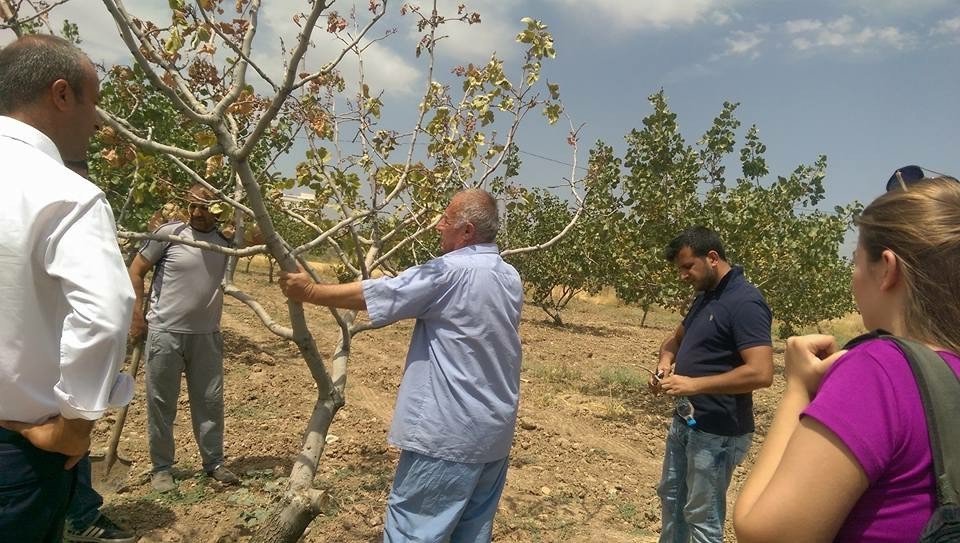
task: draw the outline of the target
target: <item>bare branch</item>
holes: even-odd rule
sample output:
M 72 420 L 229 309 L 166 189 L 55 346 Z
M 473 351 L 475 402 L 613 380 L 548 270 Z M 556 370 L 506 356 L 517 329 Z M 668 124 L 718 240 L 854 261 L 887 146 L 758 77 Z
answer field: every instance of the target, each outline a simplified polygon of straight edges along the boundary
M 176 157 L 170 155 L 170 159 L 196 182 L 202 185 L 223 200 L 235 208 L 251 217 L 254 216 L 253 211 L 249 208 L 230 196 L 225 192 L 209 183 L 205 178 L 201 176 L 193 169 Z
M 419 221 L 427 212 L 432 211 L 428 208 L 422 208 L 419 212 L 413 213 L 399 223 L 393 230 L 382 236 L 381 242 L 386 242 L 400 232 L 411 223 Z
M 31 23 L 33 21 L 44 17 L 48 13 L 55 8 L 66 3 L 71 0 L 58 0 L 51 4 L 49 6 L 26 18 L 20 18 L 19 13 L 14 11 L 7 0 L 0 0 L 0 14 L 6 24 L 0 25 L 0 29 L 10 28 L 18 37 L 22 37 L 22 25 Z
M 299 38 L 298 44 L 290 59 L 284 79 L 280 90 L 274 98 L 241 149 L 237 153 L 237 157 L 242 159 L 249 155 L 257 141 L 276 116 L 284 102 L 294 90 L 332 71 L 340 62 L 350 47 L 343 49 L 336 59 L 325 65 L 323 69 L 295 84 L 298 67 L 309 45 L 312 32 L 321 13 L 332 3 L 325 0 L 315 0 L 312 10 L 304 22 L 304 29 Z M 375 23 L 381 19 L 386 11 L 388 0 L 383 0 L 380 10 L 352 43 L 357 44 Z
M 292 212 L 287 212 L 290 216 L 302 221 L 315 230 L 322 233 L 311 241 L 293 249 L 293 254 L 298 255 L 310 250 L 325 242 L 332 236 L 339 232 L 342 228 L 350 226 L 355 222 L 368 216 L 373 212 L 365 211 L 360 213 L 352 215 L 342 220 L 323 233 L 319 228 L 308 221 Z
M 125 218 L 133 199 L 139 177 L 140 161 L 138 156 L 135 161 L 134 171 L 132 177 L 130 188 L 116 220 L 116 224 L 122 224 Z M 152 128 L 149 128 L 147 139 L 152 141 Z
M 571 176 L 568 182 L 572 193 L 578 202 L 578 207 L 571 219 L 560 232 L 548 241 L 535 245 L 521 248 L 505 250 L 501 252 L 501 256 L 504 257 L 511 255 L 526 253 L 549 248 L 560 240 L 573 228 L 580 217 L 585 207 L 586 193 L 582 199 L 576 191 L 577 151 L 578 142 L 577 137 L 577 133 L 583 125 L 581 127 L 571 131 L 569 141 L 573 149 L 572 171 Z
M 415 240 L 425 232 L 435 227 L 440 222 L 440 218 L 439 216 L 427 225 L 419 229 L 415 232 L 402 240 L 398 244 L 382 255 L 370 264 L 369 268 L 373 269 L 381 265 L 393 255 L 397 251 L 409 243 Z
M 257 17 L 260 5 L 260 0 L 253 0 L 250 6 L 250 19 L 247 30 L 241 42 L 241 58 L 235 63 L 233 68 L 234 80 L 231 87 L 227 93 L 213 109 L 211 113 L 216 118 L 221 118 L 228 107 L 234 103 L 240 96 L 245 86 L 246 78 L 247 59 L 250 53 L 251 45 L 257 29 Z
M 235 249 L 214 244 L 207 242 L 194 240 L 178 236 L 152 233 L 142 233 L 120 230 L 117 234 L 118 238 L 138 241 L 147 240 L 163 241 L 182 244 L 230 256 L 243 257 L 259 254 L 264 254 L 268 252 L 266 245 L 257 245 L 239 249 Z
M 275 93 L 278 91 L 278 87 L 260 67 L 250 58 L 249 51 L 249 46 L 245 51 L 239 47 L 220 29 L 219 25 L 213 23 L 209 18 L 205 10 L 199 9 L 205 21 L 222 40 L 232 50 L 259 74 L 262 79 L 271 86 Z
M 403 168 L 396 186 L 391 193 L 384 198 L 384 204 L 388 203 L 398 196 L 405 188 L 406 184 L 406 180 L 413 163 L 413 158 L 419 135 L 423 130 L 423 123 L 428 109 L 426 105 L 432 92 L 432 78 L 435 67 L 435 58 L 432 47 L 429 51 L 429 59 L 426 77 L 426 90 L 422 99 L 422 106 L 418 108 L 419 112 L 414 126 L 413 133 Z M 431 31 L 432 35 L 436 31 L 435 26 Z
M 328 238 L 327 242 L 337 255 L 344 267 L 355 277 L 361 277 L 361 271 L 352 264 L 349 257 L 335 240 L 331 238 Z
M 358 325 L 351 326 L 351 332 L 354 336 L 363 332 L 368 331 L 380 329 L 384 327 L 390 325 L 375 325 L 369 322 Z
M 100 118 L 123 137 L 127 139 L 142 149 L 187 160 L 196 160 L 201 161 L 218 154 L 223 154 L 223 149 L 219 143 L 198 151 L 190 151 L 174 146 L 162 144 L 149 139 L 142 138 L 135 133 L 122 121 L 108 112 L 98 107 L 97 112 Z
M 304 29 L 298 37 L 298 44 L 291 57 L 280 89 L 274 97 L 264 114 L 259 120 L 256 126 L 249 136 L 246 143 L 235 156 L 239 159 L 248 156 L 257 142 L 278 113 L 283 104 L 294 88 L 293 84 L 297 73 L 297 68 L 309 45 L 312 32 L 321 14 L 328 6 L 327 0 L 316 0 L 304 23 Z
M 228 282 L 223 289 L 224 293 L 240 301 L 251 308 L 264 325 L 272 332 L 283 339 L 293 340 L 293 330 L 277 323 L 266 311 L 256 299 L 242 291 L 233 284 Z
M 386 12 L 386 7 L 387 1 L 385 0 L 380 11 L 359 33 L 356 37 L 346 43 L 336 58 L 326 64 L 318 71 L 303 78 L 292 87 L 291 91 L 302 87 L 310 82 L 331 72 L 342 60 L 350 50 L 354 50 L 361 40 Z M 334 4 L 331 0 L 330 4 Z
M 133 26 L 131 17 L 127 12 L 121 0 L 102 0 L 116 23 L 122 39 L 152 85 L 169 99 L 180 110 L 194 121 L 207 125 L 212 125 L 218 121 L 216 117 L 205 112 L 205 107 L 192 93 L 186 83 L 175 68 L 162 60 L 162 54 L 158 52 L 142 33 Z M 156 73 L 138 45 L 138 42 L 154 56 L 155 61 L 169 74 L 173 77 L 178 89 L 179 93 L 165 83 Z

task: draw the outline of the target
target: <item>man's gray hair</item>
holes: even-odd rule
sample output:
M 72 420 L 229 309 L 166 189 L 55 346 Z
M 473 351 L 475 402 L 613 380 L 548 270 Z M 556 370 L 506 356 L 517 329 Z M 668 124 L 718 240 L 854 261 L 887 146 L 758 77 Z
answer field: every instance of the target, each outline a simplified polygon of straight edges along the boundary
M 52 83 L 60 78 L 66 80 L 77 95 L 81 95 L 85 78 L 89 76 L 85 69 L 90 60 L 80 49 L 65 39 L 50 35 L 29 35 L 18 39 L 0 50 L 0 114 L 8 114 L 34 102 L 43 95 Z
M 488 192 L 482 189 L 475 188 L 462 191 L 458 194 L 462 202 L 459 212 L 459 219 L 473 224 L 476 231 L 476 240 L 480 243 L 490 243 L 494 241 L 499 230 L 500 224 L 496 199 Z

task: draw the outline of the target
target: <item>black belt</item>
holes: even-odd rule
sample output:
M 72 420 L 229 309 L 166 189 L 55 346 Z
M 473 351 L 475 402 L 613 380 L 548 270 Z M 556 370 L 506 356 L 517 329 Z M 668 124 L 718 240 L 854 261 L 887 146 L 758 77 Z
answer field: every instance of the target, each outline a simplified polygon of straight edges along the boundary
M 22 435 L 18 433 L 4 428 L 0 428 L 0 443 L 22 443 L 27 441 Z

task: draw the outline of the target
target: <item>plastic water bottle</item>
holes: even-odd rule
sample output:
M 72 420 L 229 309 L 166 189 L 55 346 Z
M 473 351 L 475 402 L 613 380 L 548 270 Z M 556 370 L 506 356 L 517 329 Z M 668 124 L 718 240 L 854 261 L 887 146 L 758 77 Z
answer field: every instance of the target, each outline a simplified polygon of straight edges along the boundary
M 696 424 L 696 420 L 694 417 L 694 409 L 688 397 L 678 397 L 676 404 L 676 412 L 685 422 L 687 426 L 693 428 Z

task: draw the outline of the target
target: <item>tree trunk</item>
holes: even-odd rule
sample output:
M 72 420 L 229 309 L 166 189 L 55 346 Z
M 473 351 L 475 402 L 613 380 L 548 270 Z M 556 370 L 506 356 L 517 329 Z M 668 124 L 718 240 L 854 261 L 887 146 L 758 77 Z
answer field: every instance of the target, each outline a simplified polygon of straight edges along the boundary
M 307 527 L 322 511 L 322 507 L 326 499 L 326 495 L 317 491 L 305 490 L 291 491 L 286 493 L 265 521 L 256 535 L 250 540 L 254 543 L 296 543 L 302 536 Z
M 560 311 L 556 310 L 550 306 L 548 302 L 544 301 L 539 304 L 539 306 L 550 318 L 553 324 L 557 326 L 563 326 L 564 324 L 561 317 Z
M 643 314 L 641 320 L 640 326 L 644 328 L 645 324 L 648 314 L 649 310 L 649 306 L 644 306 L 643 309 Z
M 338 395 L 334 398 L 318 398 L 305 434 L 303 447 L 291 469 L 288 491 L 274 509 L 251 540 L 251 543 L 296 543 L 312 520 L 322 512 L 322 507 L 326 499 L 326 494 L 312 488 L 319 461 L 326 443 L 325 439 L 334 415 L 344 403 L 342 396 Z

